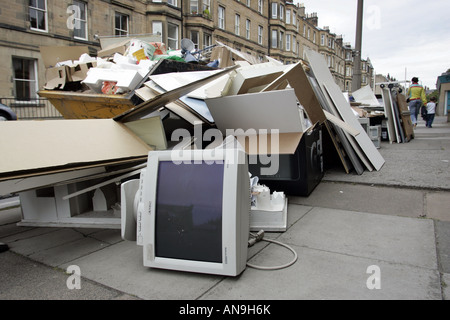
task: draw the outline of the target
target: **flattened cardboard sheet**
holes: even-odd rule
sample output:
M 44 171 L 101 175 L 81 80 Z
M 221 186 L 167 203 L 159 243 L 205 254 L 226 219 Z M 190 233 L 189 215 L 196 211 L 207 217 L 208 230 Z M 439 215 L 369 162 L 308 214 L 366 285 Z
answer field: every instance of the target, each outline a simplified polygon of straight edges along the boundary
M 274 90 L 287 81 L 289 84 L 295 91 L 298 100 L 302 105 L 306 111 L 308 117 L 312 123 L 323 123 L 326 119 L 325 115 L 312 87 L 300 62 L 289 67 L 281 76 L 265 87 L 262 91 L 267 91 Z
M 167 149 L 167 142 L 165 133 L 160 116 L 155 117 L 147 118 L 125 123 L 124 125 L 127 127 L 135 134 L 146 143 L 151 146 L 153 146 L 157 150 L 163 150 Z
M 124 159 L 133 159 L 147 156 L 152 149 L 123 125 L 111 119 L 84 119 L 82 120 L 53 120 L 31 121 L 11 121 L 3 123 L 0 127 L 0 150 L 9 150 L 2 154 L 0 165 L 0 177 L 17 175 L 19 173 L 54 170 L 67 168 L 69 170 L 79 167 Z
M 260 93 L 246 94 L 209 99 L 205 100 L 214 118 L 217 119 L 216 124 L 217 128 L 221 131 L 224 136 L 233 134 L 245 149 L 247 153 L 252 155 L 261 154 L 294 154 L 300 141 L 304 130 L 300 115 L 300 111 L 297 105 L 295 94 L 293 89 L 285 89 L 287 90 L 272 91 Z M 279 134 L 270 133 L 272 129 L 278 130 Z
M 260 91 L 264 87 L 282 75 L 287 66 L 283 65 L 276 65 L 272 63 L 266 63 L 262 64 L 258 64 L 240 68 L 236 70 L 235 75 L 231 79 L 231 84 L 227 91 L 224 95 L 234 95 L 247 93 Z
M 218 98 L 206 99 L 207 104 L 215 121 L 217 127 L 225 135 L 227 129 L 257 130 L 265 130 L 277 129 L 281 133 L 300 132 L 304 131 L 300 116 L 300 111 L 297 105 L 296 97 L 293 89 L 288 89 L 281 91 L 271 91 L 260 93 L 255 93 L 232 96 L 227 96 Z
M 226 74 L 232 71 L 238 67 L 234 66 L 225 69 L 206 77 L 202 79 L 167 92 L 160 94 L 153 98 L 149 100 L 144 102 L 132 109 L 127 111 L 122 114 L 115 117 L 114 118 L 115 121 L 125 122 L 130 121 L 137 120 L 149 114 L 153 111 L 160 107 L 162 107 L 166 104 L 172 102 L 189 93 L 197 89 L 215 79 L 217 79 Z
M 355 101 L 372 107 L 381 107 L 381 105 L 377 99 L 370 86 L 365 86 L 352 93 L 353 97 Z
M 406 97 L 402 94 L 398 93 L 400 94 L 397 94 L 397 102 L 400 113 L 400 117 L 402 118 L 402 125 L 405 133 L 405 137 L 407 143 L 408 142 L 414 137 L 414 131 L 410 115 L 410 112 L 406 101 Z
M 385 115 L 387 119 L 387 129 L 389 141 L 392 145 L 393 142 L 397 142 L 396 132 L 395 129 L 392 108 L 391 101 L 389 95 L 389 89 L 385 88 L 384 87 L 381 91 Z
M 203 121 L 193 113 L 193 112 L 178 104 L 178 100 L 176 101 L 167 103 L 164 107 L 176 115 L 187 121 L 192 125 L 199 124 L 203 123 Z M 140 97 L 143 101 L 147 101 L 154 98 L 161 93 L 156 93 L 154 90 L 147 86 L 143 86 L 135 91 L 136 95 Z
M 354 151 L 362 162 L 370 172 L 373 171 L 373 167 L 369 160 L 359 144 L 354 137 L 350 136 L 347 132 L 343 131 Z M 323 86 L 328 97 L 332 103 L 334 108 L 336 111 L 337 118 L 340 114 L 339 110 L 340 110 L 336 105 L 337 91 L 335 90 L 334 94 L 330 94 L 330 90 L 328 89 L 328 85 L 323 84 Z M 359 130 L 359 134 L 360 133 L 364 131 Z M 352 116 L 356 119 L 355 115 Z M 362 126 L 360 124 L 361 128 L 362 130 Z M 358 123 L 359 125 L 359 120 Z
M 82 54 L 86 53 L 89 54 L 89 46 L 41 46 L 40 51 L 45 67 L 48 68 L 55 67 L 57 63 L 69 60 L 78 60 Z
M 240 144 L 245 150 L 248 155 L 262 155 L 285 154 L 294 154 L 301 140 L 303 133 L 301 132 L 293 133 L 280 133 L 279 135 L 263 134 L 253 135 L 249 134 L 235 135 L 235 137 Z
M 365 155 L 376 170 L 380 170 L 384 164 L 385 161 L 358 121 L 353 112 L 350 105 L 347 101 L 332 77 L 331 73 L 326 64 L 326 62 L 321 54 L 308 49 L 306 52 L 310 65 L 317 80 L 320 85 L 323 86 L 323 90 L 328 92 L 338 110 L 342 120 L 346 122 L 360 132 L 360 134 L 354 138 Z

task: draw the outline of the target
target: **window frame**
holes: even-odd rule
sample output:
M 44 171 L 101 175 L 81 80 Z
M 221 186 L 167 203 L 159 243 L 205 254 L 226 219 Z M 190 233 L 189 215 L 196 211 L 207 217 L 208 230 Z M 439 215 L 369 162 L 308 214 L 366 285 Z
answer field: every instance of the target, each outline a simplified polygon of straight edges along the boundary
M 74 34 L 74 38 L 80 40 L 88 40 L 88 5 L 86 2 L 78 0 L 73 0 L 73 5 L 76 6 L 80 5 L 84 6 L 84 12 L 85 16 L 84 20 L 80 17 L 75 16 L 74 18 L 75 22 L 75 26 L 73 30 Z M 79 30 L 84 29 L 85 38 L 76 34 L 76 30 Z M 83 28 L 76 28 L 76 25 L 79 23 L 85 27 Z M 81 8 L 79 7 L 80 8 L 80 12 L 82 12 Z
M 167 47 L 168 49 L 177 50 L 179 49 L 179 25 L 169 22 L 167 24 Z M 176 35 L 176 37 L 171 37 L 171 31 L 174 31 L 169 29 L 172 27 L 175 27 Z M 171 42 L 176 42 L 175 48 L 172 48 L 171 46 Z
M 291 34 L 286 34 L 286 51 L 291 51 Z
M 211 0 L 202 0 L 202 5 L 203 11 L 202 11 L 204 14 L 207 9 L 209 14 L 210 12 L 211 14 Z
M 278 30 L 274 29 L 272 29 L 271 32 L 271 48 L 278 48 Z
M 200 32 L 197 30 L 191 30 L 190 33 L 190 39 L 194 44 L 194 51 L 195 51 L 199 50 L 200 44 Z
M 271 5 L 271 18 L 273 19 L 277 19 L 278 15 L 278 3 L 276 2 L 272 2 Z
M 167 0 L 167 4 L 174 7 L 177 7 L 178 3 L 177 5 L 177 0 Z
M 37 99 L 37 93 L 39 84 L 38 83 L 38 73 L 37 66 L 38 60 L 36 59 L 24 57 L 17 56 L 13 56 L 11 61 L 12 65 L 12 74 L 13 72 L 12 79 L 13 83 L 14 95 L 15 99 L 19 101 L 29 101 Z M 28 73 L 30 76 L 29 78 L 20 78 L 16 77 L 15 61 L 19 61 L 22 66 L 25 61 L 29 64 L 29 71 Z M 24 96 L 19 98 L 17 82 L 28 83 L 28 91 L 29 96 L 27 97 Z M 35 78 L 31 80 L 31 75 Z M 23 72 L 24 75 L 27 72 Z
M 251 21 L 250 19 L 246 19 L 246 39 L 249 40 L 250 40 L 251 34 Z
M 199 12 L 199 0 L 190 0 L 189 4 L 190 8 L 189 6 L 190 10 L 189 8 L 191 14 L 198 14 Z
M 44 32 L 48 32 L 48 9 L 47 0 L 41 0 L 44 1 L 45 10 L 38 7 L 32 7 L 30 2 L 29 0 L 28 11 L 29 15 L 30 29 L 34 31 Z M 45 24 L 45 29 L 43 29 L 39 28 L 39 23 L 37 18 L 39 12 L 43 12 L 44 16 Z M 31 20 L 32 16 L 31 11 L 35 12 L 37 16 L 36 19 L 36 26 L 38 27 L 33 27 L 32 24 Z
M 241 36 L 240 35 L 240 16 L 239 14 L 235 14 L 235 35 Z
M 258 44 L 262 45 L 263 41 L 263 26 L 259 25 L 258 28 Z
M 212 45 L 212 35 L 208 33 L 204 33 L 203 36 L 203 49 L 204 49 Z
M 225 7 L 224 7 L 220 5 L 218 7 L 218 28 L 224 30 L 225 28 Z
M 129 15 L 121 13 L 116 11 L 115 14 L 115 21 L 114 32 L 116 36 L 127 36 L 131 33 L 129 33 L 130 19 Z M 126 29 L 123 29 L 123 18 L 126 18 Z M 121 19 L 120 20 L 120 25 L 118 28 L 117 23 L 117 18 Z M 119 32 L 119 34 L 116 33 Z

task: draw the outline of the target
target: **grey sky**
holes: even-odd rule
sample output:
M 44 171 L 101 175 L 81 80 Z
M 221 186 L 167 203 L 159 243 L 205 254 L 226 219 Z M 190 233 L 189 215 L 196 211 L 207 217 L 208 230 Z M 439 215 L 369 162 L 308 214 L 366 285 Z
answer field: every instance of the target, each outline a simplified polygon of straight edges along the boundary
M 450 10 L 450 0 L 430 0 L 425 2 L 417 0 L 364 0 L 364 20 L 362 58 L 370 58 L 377 74 L 390 75 L 400 81 L 417 76 L 424 85 L 432 89 L 436 88 L 437 77 L 450 68 L 450 20 L 447 15 Z M 344 37 L 344 41 L 355 45 L 355 39 L 357 0 L 296 0 L 297 3 L 304 3 L 307 13 L 317 12 L 319 20 L 319 27 L 329 26 L 331 32 Z

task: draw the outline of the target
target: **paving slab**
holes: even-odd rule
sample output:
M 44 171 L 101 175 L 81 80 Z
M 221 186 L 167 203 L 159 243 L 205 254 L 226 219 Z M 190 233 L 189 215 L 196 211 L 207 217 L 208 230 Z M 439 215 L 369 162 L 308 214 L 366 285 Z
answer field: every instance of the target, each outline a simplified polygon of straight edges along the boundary
M 450 148 L 445 150 L 401 150 L 400 148 L 394 152 L 386 150 L 383 153 L 383 145 L 379 152 L 384 156 L 386 162 L 381 170 L 372 172 L 366 171 L 362 174 L 358 175 L 353 172 L 347 175 L 343 175 L 340 168 L 329 169 L 324 176 L 323 181 L 330 181 L 355 182 L 363 184 L 375 184 L 383 186 L 397 186 L 411 188 L 450 190 Z M 399 169 L 399 163 L 401 163 L 401 169 Z
M 102 249 L 110 245 L 92 238 L 86 237 L 80 239 L 65 243 L 65 244 L 54 247 L 36 252 L 28 256 L 30 258 L 34 260 L 45 264 L 49 266 L 56 267 L 69 262 L 80 257 L 82 257 L 91 253 Z M 11 250 L 16 251 L 13 247 Z
M 299 258 L 296 264 L 286 269 L 274 271 L 265 271 L 247 268 L 239 278 L 226 278 L 200 298 L 205 299 L 238 300 L 361 300 L 429 300 L 441 300 L 441 294 L 439 273 L 435 270 L 427 269 L 401 264 L 396 264 L 384 261 L 297 246 L 291 246 L 298 252 Z M 271 244 L 259 255 L 249 262 L 262 265 L 276 265 L 291 259 L 290 252 L 278 246 Z M 367 273 L 368 267 L 376 265 L 380 271 L 379 289 L 369 289 L 367 282 L 371 282 L 372 273 Z
M 9 223 L 11 224 L 0 225 L 0 242 L 1 240 L 7 238 L 8 241 L 15 241 L 13 240 L 12 240 L 14 235 L 20 234 L 26 231 L 28 231 L 33 229 L 35 228 L 29 227 L 20 227 L 18 226 L 14 223 Z
M 389 216 L 320 208 L 313 208 L 286 232 L 280 235 L 277 240 L 289 245 L 297 251 L 299 257 L 297 263 L 288 268 L 275 271 L 264 271 L 248 268 L 239 278 L 227 278 L 202 296 L 201 299 L 254 299 L 261 300 L 336 299 L 343 300 L 348 299 L 431 300 L 442 299 L 440 283 L 441 279 L 436 263 L 436 249 L 434 243 L 434 229 L 432 220 Z M 249 261 L 254 264 L 266 266 L 275 266 L 289 262 L 293 255 L 286 249 L 270 243 Z M 375 266 L 380 272 L 380 288 L 371 290 L 367 283 L 372 275 L 371 266 Z
M 415 130 L 415 138 L 407 143 L 397 143 L 381 142 L 381 148 L 378 150 L 385 160 L 385 164 L 380 171 L 374 171 L 370 172 L 366 170 L 361 176 L 353 172 L 349 174 L 343 173 L 342 165 L 336 163 L 326 171 L 324 176 L 323 181 L 345 182 L 351 182 L 363 184 L 376 184 L 382 186 L 397 186 L 409 188 L 417 188 L 445 190 L 450 190 L 450 125 L 447 121 L 446 117 L 436 117 L 436 123 L 432 129 L 426 128 L 424 122 L 419 122 L 418 126 Z
M 442 277 L 443 298 L 445 300 L 450 300 L 450 274 L 448 273 L 444 273 Z
M 319 207 L 339 209 L 362 212 L 375 213 L 390 215 L 410 217 L 419 217 L 425 215 L 424 202 L 424 192 L 420 190 L 388 187 L 382 187 L 375 185 L 364 185 L 352 183 L 326 182 L 321 182 L 308 197 L 295 197 L 290 199 L 291 203 L 299 204 L 314 207 Z
M 82 234 L 71 229 L 54 229 L 52 230 L 47 230 L 47 232 L 44 232 L 35 236 L 31 236 L 24 238 L 12 242 L 4 240 L 9 244 L 11 250 L 22 255 L 29 256 L 35 253 L 57 247 L 61 245 L 75 241 L 83 238 Z M 26 232 L 29 235 L 37 230 L 35 229 L 28 231 L 21 234 L 23 237 Z
M 433 220 L 420 219 L 373 214 L 323 208 L 314 208 L 278 239 L 283 242 L 321 250 L 397 263 L 430 269 L 437 269 L 437 260 Z
M 134 298 L 123 293 L 89 281 L 82 281 L 80 289 L 68 289 L 67 284 L 68 275 L 62 270 L 58 270 L 51 268 L 12 252 L 4 252 L 0 254 L 0 285 L 0 300 L 98 300 L 123 299 Z
M 436 242 L 437 250 L 439 257 L 439 269 L 444 273 L 450 273 L 450 222 L 446 221 L 435 221 L 436 238 Z M 450 281 L 446 284 L 450 285 Z
M 431 192 L 426 194 L 426 217 L 442 221 L 450 221 L 450 192 Z
M 143 266 L 143 254 L 141 246 L 137 246 L 135 242 L 123 241 L 119 243 L 70 262 L 70 265 L 76 265 L 80 267 L 82 277 L 89 279 L 115 289 L 143 299 L 154 300 L 195 300 L 219 282 L 223 280 L 224 277 L 219 276 L 153 269 Z M 66 269 L 69 264 L 61 266 Z

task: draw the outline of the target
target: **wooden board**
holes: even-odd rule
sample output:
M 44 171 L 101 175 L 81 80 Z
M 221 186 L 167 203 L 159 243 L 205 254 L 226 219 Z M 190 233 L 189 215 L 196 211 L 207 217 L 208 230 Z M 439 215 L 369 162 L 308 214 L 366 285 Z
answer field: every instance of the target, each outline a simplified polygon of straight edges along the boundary
M 382 98 L 383 102 L 385 115 L 387 119 L 387 129 L 389 141 L 391 143 L 396 142 L 397 140 L 395 132 L 394 122 L 393 117 L 391 105 L 391 102 L 389 98 L 389 90 L 385 88 L 384 87 L 381 91 Z
M 405 134 L 405 138 L 406 142 L 408 142 L 412 139 L 414 138 L 414 134 L 413 125 L 411 120 L 410 113 L 406 100 L 405 96 L 401 94 L 397 94 L 396 96 L 397 100 L 397 104 L 399 109 L 400 116 L 402 120 L 402 124 Z
M 145 157 L 153 149 L 124 126 L 111 119 L 80 119 L 76 120 L 51 120 L 29 121 L 7 121 L 0 126 L 0 136 L 9 138 L 0 140 L 0 149 L 9 151 L 2 154 L 2 160 L 0 164 L 0 176 L 11 177 L 27 173 L 45 172 L 57 170 L 69 171 L 92 165 L 101 165 L 108 162 Z
M 325 114 L 327 118 L 327 120 L 333 123 L 349 134 L 355 137 L 356 136 L 359 134 L 359 131 L 358 131 L 337 117 L 327 111 L 325 111 Z
M 354 151 L 357 155 L 366 168 L 370 171 L 374 169 L 360 145 L 356 140 L 355 137 L 349 135 L 347 132 L 343 131 Z M 339 108 L 337 107 L 335 98 L 337 97 L 337 90 L 334 95 L 331 94 L 329 90 L 327 85 L 323 86 L 327 95 L 331 102 L 332 109 L 337 117 L 339 116 L 340 112 Z M 360 134 L 362 133 L 360 132 L 366 132 L 363 130 L 359 130 L 357 129 Z M 356 119 L 354 115 L 352 116 Z M 345 118 L 341 116 L 343 119 Z M 358 123 L 359 125 L 359 120 Z
M 401 134 L 400 136 L 400 131 L 399 127 L 398 118 L 395 112 L 395 108 L 393 102 L 392 96 L 390 90 L 391 89 L 384 89 L 382 90 L 386 90 L 385 93 L 386 98 L 389 102 L 388 107 L 390 108 L 391 118 L 392 123 L 394 128 L 395 135 L 395 139 L 397 142 L 398 143 L 402 143 Z
M 56 90 L 42 90 L 37 93 L 41 97 L 47 98 L 52 104 L 61 114 L 66 119 L 107 119 L 121 114 L 134 107 L 134 104 L 128 96 L 120 95 L 88 94 Z
M 390 98 L 394 116 L 397 133 L 400 142 L 403 143 L 405 142 L 405 138 L 403 128 L 401 124 L 401 120 L 397 103 L 395 96 L 394 96 L 392 91 L 390 89 Z
M 323 123 L 326 119 L 325 115 L 312 86 L 300 62 L 285 70 L 287 71 L 267 86 L 262 91 L 267 91 L 274 90 L 284 86 L 286 80 L 292 88 L 294 88 L 297 98 L 300 103 L 305 109 L 309 119 L 314 124 L 318 122 Z
M 360 134 L 354 138 L 364 154 L 376 170 L 380 170 L 385 162 L 385 161 L 355 116 L 348 101 L 347 102 L 339 87 L 334 80 L 323 56 L 319 53 L 310 50 L 306 50 L 306 54 L 312 70 L 319 83 L 323 88 L 323 90 L 327 90 L 329 94 L 332 98 L 342 120 L 346 122 L 360 132 Z
M 353 167 L 358 175 L 364 173 L 364 169 L 353 149 L 350 144 L 342 129 L 330 122 L 324 122 L 327 123 L 327 128 L 331 138 L 335 146 L 342 163 L 347 173 L 349 173 Z M 312 76 L 308 75 L 308 80 L 315 94 L 315 95 L 323 109 L 329 112 L 332 112 L 331 107 L 328 102 L 325 98 L 324 94 L 318 84 L 316 79 Z

